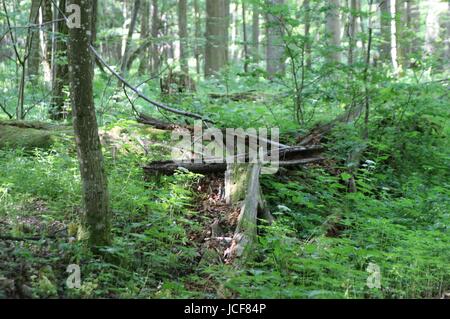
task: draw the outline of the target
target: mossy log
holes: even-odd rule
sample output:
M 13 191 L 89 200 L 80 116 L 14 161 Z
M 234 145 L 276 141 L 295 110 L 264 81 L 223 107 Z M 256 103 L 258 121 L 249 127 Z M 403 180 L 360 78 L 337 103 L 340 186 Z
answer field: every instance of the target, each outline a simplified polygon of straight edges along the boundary
M 10 147 L 11 148 L 23 148 L 29 150 L 29 149 L 40 148 L 45 149 L 50 147 L 55 142 L 57 137 L 65 133 L 71 133 L 72 131 L 71 126 L 57 126 L 46 123 L 40 122 L 10 121 L 0 121 L 0 148 Z

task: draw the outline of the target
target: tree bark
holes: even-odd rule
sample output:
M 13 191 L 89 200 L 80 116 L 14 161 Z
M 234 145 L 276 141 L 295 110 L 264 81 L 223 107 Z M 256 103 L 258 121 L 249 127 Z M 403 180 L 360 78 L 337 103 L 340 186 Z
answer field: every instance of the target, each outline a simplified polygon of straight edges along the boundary
M 259 42 L 260 30 L 259 21 L 260 13 L 259 6 L 255 4 L 253 5 L 252 22 L 252 50 L 253 62 L 257 63 L 258 62 L 260 58 L 259 49 Z
M 178 0 L 178 25 L 179 29 L 180 51 L 180 65 L 182 73 L 187 74 L 189 73 L 188 63 L 187 44 L 187 0 Z
M 206 0 L 206 11 L 207 15 L 206 20 L 206 35 L 205 58 L 205 76 L 208 77 L 215 75 L 227 64 L 228 36 L 228 18 L 226 12 L 227 4 L 227 0 Z
M 127 66 L 130 53 L 131 47 L 132 38 L 136 24 L 138 12 L 139 12 L 140 4 L 140 0 L 135 0 L 134 3 L 131 19 L 128 31 L 124 52 L 122 57 L 121 66 L 121 73 L 124 74 L 127 70 Z
M 197 74 L 200 74 L 201 72 L 200 57 L 202 49 L 200 44 L 201 32 L 200 17 L 200 13 L 199 0 L 194 0 L 194 20 L 195 27 L 194 25 L 195 31 L 195 54 L 194 52 L 196 63 L 196 70 Z
M 141 44 L 145 43 L 148 39 L 150 32 L 150 0 L 143 0 L 142 5 L 141 28 L 140 34 Z M 148 47 L 144 48 L 140 55 L 140 62 L 138 72 L 141 76 L 145 74 L 149 67 Z
M 83 189 L 83 196 L 85 207 L 85 223 L 89 244 L 93 250 L 97 252 L 97 247 L 107 245 L 111 242 L 110 223 L 110 212 L 107 185 L 107 179 L 103 164 L 103 157 L 99 137 L 93 97 L 93 68 L 89 34 L 91 29 L 90 23 L 92 4 L 92 0 L 69 0 L 69 4 L 75 4 L 80 7 L 81 19 L 81 28 L 70 28 L 69 33 L 68 49 L 71 99 L 74 118 L 73 123 Z
M 247 30 L 246 15 L 246 7 L 244 1 L 242 4 L 242 24 L 243 32 L 244 52 L 244 72 L 248 72 L 249 57 L 248 46 Z
M 330 0 L 329 3 L 330 7 L 327 13 L 326 18 L 326 29 L 328 40 L 328 44 L 330 52 L 327 59 L 331 62 L 341 62 L 341 54 L 340 50 L 341 40 L 341 31 L 340 8 L 340 0 Z
M 39 48 L 40 44 L 39 37 L 39 28 L 32 28 L 29 33 L 27 43 L 29 43 L 28 60 L 28 75 L 32 80 L 35 83 L 36 78 L 39 73 L 40 57 L 41 57 Z M 39 24 L 39 12 L 41 0 L 32 0 L 29 21 L 30 24 Z
M 390 0 L 382 0 L 380 7 L 380 27 L 381 35 L 380 54 L 380 58 L 382 62 L 387 63 L 390 61 L 391 57 L 391 9 L 390 11 L 391 5 Z
M 284 47 L 282 39 L 283 35 L 282 16 L 276 16 L 270 12 L 277 7 L 284 5 L 285 1 L 283 0 L 267 0 L 270 5 L 269 10 L 266 17 L 267 21 L 267 28 L 266 63 L 266 69 L 269 78 L 273 78 L 277 75 L 281 75 L 285 73 L 284 52 Z
M 357 21 L 357 16 L 359 7 L 358 0 L 350 0 L 350 14 L 348 30 L 349 43 L 348 54 L 348 65 L 352 65 L 354 62 L 354 51 L 356 47 Z
M 407 54 L 408 58 L 412 58 L 420 52 L 420 47 L 421 43 L 418 36 L 420 29 L 420 13 L 418 0 L 407 0 L 407 28 L 409 32 L 410 36 L 408 37 L 409 43 L 407 47 Z
M 159 72 L 160 64 L 160 51 L 159 47 L 158 38 L 160 27 L 160 23 L 161 23 L 160 19 L 159 12 L 158 0 L 152 0 L 152 17 L 151 34 L 153 42 L 152 49 L 152 73 L 151 71 L 152 76 L 156 76 Z
M 68 76 L 68 65 L 65 59 L 67 55 L 67 46 L 66 41 L 68 33 L 68 28 L 65 21 L 59 21 L 56 23 L 55 50 L 53 69 L 54 74 L 52 86 L 52 98 L 50 108 L 50 118 L 54 120 L 63 120 L 67 115 L 64 109 L 64 103 L 66 99 L 66 94 L 64 89 L 68 84 L 69 81 Z M 59 0 L 59 8 L 66 8 L 66 0 Z M 63 19 L 62 13 L 58 11 L 56 15 L 58 19 Z
M 43 34 L 42 38 L 43 40 L 41 44 L 42 45 L 43 59 L 44 79 L 50 88 L 51 87 L 52 79 L 52 47 L 53 39 L 52 34 L 53 30 L 53 15 L 52 4 L 51 0 L 43 0 L 42 11 L 42 21 L 46 26 L 42 29 Z

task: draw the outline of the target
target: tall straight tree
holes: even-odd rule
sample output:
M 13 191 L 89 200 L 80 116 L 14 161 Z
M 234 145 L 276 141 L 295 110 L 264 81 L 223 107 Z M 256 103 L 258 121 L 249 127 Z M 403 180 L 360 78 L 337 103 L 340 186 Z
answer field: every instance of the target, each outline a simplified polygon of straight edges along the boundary
M 281 75 L 285 73 L 284 52 L 283 35 L 282 16 L 274 13 L 275 12 L 279 13 L 279 7 L 285 4 L 284 0 L 267 0 L 268 7 L 268 12 L 266 16 L 267 24 L 266 30 L 267 34 L 266 39 L 267 42 L 266 47 L 266 70 L 270 79 L 277 75 Z
M 41 8 L 42 16 L 42 23 L 46 26 L 42 30 L 42 40 L 41 44 L 43 56 L 44 79 L 49 88 L 51 87 L 52 77 L 52 48 L 53 38 L 52 34 L 53 20 L 53 11 L 52 9 L 53 5 L 51 0 L 43 0 Z
M 110 211 L 107 184 L 107 179 L 104 168 L 93 97 L 93 70 L 92 55 L 90 49 L 90 40 L 92 12 L 92 0 L 68 0 L 68 4 L 74 4 L 80 7 L 81 28 L 69 28 L 68 51 L 71 99 L 73 112 L 73 123 L 83 190 L 85 217 L 85 225 L 89 243 L 95 252 L 98 246 L 108 245 L 111 239 L 110 228 Z
M 341 54 L 340 50 L 341 40 L 341 32 L 340 9 L 340 0 L 331 0 L 327 3 L 329 3 L 329 9 L 326 15 L 326 31 L 328 40 L 328 44 L 331 52 L 328 56 L 328 60 L 335 62 L 341 62 Z
M 312 55 L 310 34 L 311 24 L 311 13 L 310 0 L 304 0 L 303 4 L 303 8 L 305 12 L 304 29 L 305 43 L 306 69 L 310 69 L 312 65 Z
M 200 74 L 200 68 L 201 70 L 200 61 L 201 50 L 200 39 L 201 32 L 200 17 L 200 7 L 199 0 L 194 0 L 194 14 L 195 44 L 195 52 L 194 52 L 196 63 L 196 70 L 197 74 Z
M 32 79 L 38 76 L 40 63 L 40 53 L 39 28 L 34 27 L 29 30 L 27 39 L 28 53 L 28 74 Z M 39 23 L 39 11 L 41 4 L 41 0 L 32 0 L 31 5 L 29 20 L 29 24 L 35 25 Z
M 136 24 L 138 12 L 139 12 L 140 4 L 140 0 L 135 0 L 134 3 L 133 7 L 132 14 L 128 30 L 124 52 L 122 57 L 121 66 L 121 71 L 123 74 L 126 70 L 129 57 L 131 48 L 131 44 L 132 38 Z
M 259 5 L 255 4 L 253 5 L 252 22 L 252 51 L 253 61 L 257 63 L 260 57 L 259 54 L 259 45 L 260 27 L 259 23 L 260 13 Z
M 391 58 L 391 5 L 390 0 L 381 0 L 380 7 L 380 29 L 381 35 L 380 54 L 380 58 L 382 62 L 388 63 Z
M 205 58 L 205 76 L 208 77 L 216 74 L 227 64 L 228 40 L 228 15 L 226 11 L 229 7 L 227 3 L 228 0 L 206 0 L 206 35 Z
M 59 21 L 56 24 L 55 48 L 53 70 L 52 97 L 50 111 L 50 118 L 54 120 L 62 120 L 65 116 L 64 104 L 66 99 L 66 94 L 64 89 L 68 84 L 69 81 L 68 76 L 68 66 L 65 58 L 67 55 L 67 46 L 66 42 L 68 34 L 68 28 L 66 23 L 62 21 L 64 17 L 58 9 L 56 15 Z M 66 0 L 59 0 L 58 8 L 66 8 Z
M 142 11 L 141 22 L 140 39 L 142 43 L 145 43 L 150 33 L 150 0 L 142 0 Z M 148 47 L 142 50 L 140 58 L 140 62 L 138 71 L 141 76 L 148 70 L 149 66 Z
M 407 29 L 409 33 L 407 46 L 406 51 L 407 55 L 410 59 L 420 52 L 421 43 L 418 36 L 420 29 L 420 17 L 419 0 L 407 0 L 407 4 L 406 13 L 407 17 L 406 20 Z
M 359 8 L 359 0 L 350 0 L 350 12 L 348 30 L 349 45 L 348 52 L 348 64 L 351 65 L 354 63 L 354 53 L 356 46 L 357 21 L 357 16 Z
M 159 73 L 160 63 L 160 52 L 158 40 L 158 37 L 161 23 L 158 0 L 152 0 L 152 9 L 151 30 L 151 34 L 153 43 L 151 52 L 152 62 L 152 66 L 151 73 L 154 77 Z
M 179 29 L 180 49 L 180 63 L 181 69 L 183 73 L 188 74 L 189 72 L 188 67 L 187 44 L 187 0 L 178 0 L 178 25 Z

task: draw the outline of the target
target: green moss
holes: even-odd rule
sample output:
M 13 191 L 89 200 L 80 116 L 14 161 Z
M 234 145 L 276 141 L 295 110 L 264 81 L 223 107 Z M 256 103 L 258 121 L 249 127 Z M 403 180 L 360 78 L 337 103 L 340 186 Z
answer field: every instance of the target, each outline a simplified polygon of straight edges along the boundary
M 54 142 L 54 134 L 53 132 L 41 129 L 27 128 L 22 128 L 15 126 L 8 125 L 4 125 L 0 124 L 0 148 L 9 147 L 22 147 L 26 149 L 41 148 L 47 148 L 51 146 Z

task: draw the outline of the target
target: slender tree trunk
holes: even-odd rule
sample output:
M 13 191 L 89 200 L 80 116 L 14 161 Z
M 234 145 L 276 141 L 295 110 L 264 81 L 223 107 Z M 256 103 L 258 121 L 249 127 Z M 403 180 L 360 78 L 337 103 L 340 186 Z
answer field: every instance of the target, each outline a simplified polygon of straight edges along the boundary
M 425 52 L 431 56 L 435 53 L 436 49 L 436 43 L 438 39 L 440 29 L 439 18 L 440 11 L 438 9 L 439 0 L 428 0 L 428 10 L 426 18 L 426 22 L 425 45 Z
M 402 69 L 405 63 L 406 53 L 407 49 L 405 39 L 407 37 L 406 32 L 407 17 L 406 16 L 406 0 L 396 0 L 395 15 L 395 19 L 396 35 L 395 33 L 396 41 L 397 63 L 399 70 L 403 70 Z
M 407 28 L 409 32 L 408 41 L 407 51 L 407 55 L 410 59 L 416 55 L 420 52 L 421 41 L 419 39 L 418 35 L 420 31 L 420 19 L 419 0 L 407 0 Z
M 445 44 L 444 63 L 444 69 L 447 69 L 448 71 L 450 64 L 450 0 L 449 0 L 447 4 L 447 14 L 446 18 L 447 18 L 445 34 Z
M 130 23 L 126 40 L 125 49 L 122 57 L 121 66 L 121 70 L 122 74 L 126 72 L 126 69 L 130 53 L 132 38 L 136 24 L 138 12 L 139 12 L 140 4 L 140 0 L 135 0 L 134 3 L 131 19 Z
M 328 45 L 331 51 L 328 57 L 329 60 L 335 62 L 341 62 L 341 54 L 340 50 L 341 40 L 341 31 L 340 8 L 340 0 L 330 0 L 329 3 L 330 7 L 327 13 L 326 18 L 326 28 L 328 40 Z
M 312 65 L 312 59 L 311 40 L 310 36 L 311 20 L 311 15 L 310 0 L 304 0 L 303 4 L 305 12 L 304 26 L 305 46 L 305 59 L 306 69 L 310 69 Z
M 42 30 L 42 44 L 43 59 L 44 79 L 48 87 L 51 87 L 52 79 L 52 45 L 53 41 L 52 36 L 53 23 L 51 23 L 53 20 L 53 15 L 52 4 L 51 0 L 43 0 L 42 11 L 42 22 L 46 25 Z
M 144 43 L 148 39 L 150 32 L 150 0 L 143 0 L 142 5 L 141 27 L 140 36 L 141 43 Z M 140 62 L 138 72 L 140 76 L 144 75 L 149 68 L 148 48 L 145 48 L 142 52 L 140 58 Z
M 256 64 L 258 62 L 260 58 L 259 49 L 259 45 L 260 27 L 259 23 L 260 13 L 259 6 L 256 4 L 253 5 L 252 22 L 252 52 L 253 60 Z
M 69 4 L 75 4 L 80 7 L 81 19 L 81 28 L 70 28 L 69 32 L 68 51 L 70 70 L 71 98 L 74 117 L 73 122 L 83 190 L 83 196 L 85 207 L 85 224 L 90 245 L 95 252 L 99 246 L 107 245 L 111 242 L 110 223 L 110 212 L 107 185 L 107 178 L 105 173 L 96 117 L 93 96 L 93 66 L 91 52 L 89 48 L 90 42 L 90 19 L 92 11 L 92 0 L 69 0 Z
M 28 57 L 29 55 L 28 62 L 28 74 L 34 83 L 39 73 L 40 57 L 40 53 L 39 46 L 40 48 L 39 33 L 39 28 L 32 28 L 28 35 L 29 39 L 29 48 Z M 39 24 L 39 12 L 41 0 L 32 0 L 29 21 L 30 24 Z
M 160 47 L 158 42 L 158 38 L 160 27 L 161 20 L 160 19 L 159 13 L 158 0 L 152 0 L 152 21 L 151 32 L 153 44 L 152 47 L 152 70 L 151 75 L 155 76 L 159 73 L 160 63 Z
M 382 0 L 380 7 L 380 24 L 381 36 L 380 55 L 380 59 L 386 64 L 391 58 L 391 13 L 390 6 L 391 8 L 390 0 Z
M 208 77 L 216 74 L 226 65 L 227 61 L 228 33 L 228 24 L 226 10 L 227 7 L 226 0 L 206 0 L 206 11 L 207 15 L 206 22 L 206 35 L 205 58 L 205 76 Z
M 199 42 L 200 42 L 201 33 L 200 18 L 200 13 L 199 0 L 194 0 L 194 10 L 195 38 L 195 50 L 196 70 L 197 74 L 200 74 L 200 70 L 201 68 L 200 64 L 201 46 Z
M 242 4 L 242 16 L 243 32 L 244 52 L 244 72 L 248 72 L 249 57 L 248 48 L 247 30 L 246 17 L 246 7 L 244 1 Z
M 358 6 L 358 0 L 350 0 L 350 14 L 348 30 L 349 43 L 348 54 L 348 64 L 351 65 L 354 63 L 354 51 L 356 47 L 357 20 Z
M 272 13 L 274 9 L 276 13 L 276 8 L 285 4 L 284 0 L 268 0 L 269 5 L 270 4 L 269 11 L 266 17 L 267 21 L 267 28 L 266 63 L 266 68 L 269 78 L 272 78 L 277 75 L 281 75 L 285 73 L 284 52 L 284 46 L 282 38 L 283 36 L 282 16 L 277 16 Z
M 64 89 L 68 84 L 68 66 L 65 58 L 67 55 L 67 47 L 66 43 L 68 32 L 68 28 L 65 21 L 58 21 L 56 24 L 55 53 L 53 68 L 54 70 L 54 75 L 52 87 L 52 98 L 50 112 L 50 118 L 54 120 L 61 120 L 65 118 L 66 114 L 65 115 L 64 105 L 66 98 L 66 94 Z M 66 8 L 66 0 L 59 0 L 59 8 Z M 62 19 L 64 15 L 58 10 L 56 15 L 58 19 Z
M 184 74 L 188 74 L 189 72 L 188 64 L 187 43 L 187 0 L 178 0 L 178 25 L 179 29 L 180 49 L 180 63 L 181 69 Z

